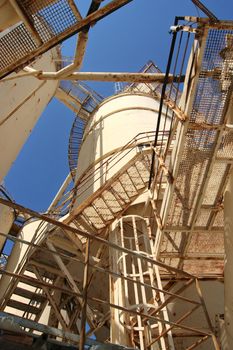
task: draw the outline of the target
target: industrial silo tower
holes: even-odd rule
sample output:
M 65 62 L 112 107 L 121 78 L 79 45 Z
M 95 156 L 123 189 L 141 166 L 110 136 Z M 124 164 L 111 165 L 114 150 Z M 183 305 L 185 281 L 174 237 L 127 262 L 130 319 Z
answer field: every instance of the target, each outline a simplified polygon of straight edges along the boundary
M 128 349 L 175 350 L 187 349 L 230 350 L 233 346 L 232 271 L 232 218 L 233 200 L 232 167 L 233 157 L 232 110 L 233 22 L 219 20 L 198 1 L 194 1 L 208 17 L 176 17 L 171 29 L 171 45 L 165 74 L 152 61 L 148 61 L 138 73 L 82 72 L 81 67 L 91 26 L 130 2 L 125 0 L 100 1 L 92 0 L 86 17 L 81 17 L 78 4 L 71 0 L 10 0 L 1 4 L 4 16 L 0 16 L 0 56 L 0 99 L 5 101 L 0 120 L 1 182 L 6 175 L 46 105 L 54 95 L 77 115 L 70 132 L 68 156 L 70 172 L 47 211 L 43 214 L 17 204 L 2 186 L 0 200 L 0 247 L 1 251 L 0 308 L 0 348 L 38 349 Z M 84 81 L 108 81 L 116 83 L 116 93 L 105 99 L 87 85 Z M 69 64 L 63 57 L 60 43 L 78 32 L 75 56 Z M 13 241 L 10 253 L 6 254 L 6 245 Z

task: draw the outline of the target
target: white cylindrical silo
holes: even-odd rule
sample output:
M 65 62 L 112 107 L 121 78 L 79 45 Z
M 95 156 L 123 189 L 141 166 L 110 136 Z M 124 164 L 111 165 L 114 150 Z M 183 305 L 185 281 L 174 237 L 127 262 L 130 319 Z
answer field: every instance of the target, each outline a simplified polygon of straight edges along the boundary
M 13 273 L 20 273 L 21 270 L 28 257 L 28 252 L 32 249 L 29 245 L 22 242 L 16 240 L 11 253 L 8 259 L 6 267 L 5 266 L 6 271 Z M 49 226 L 49 224 L 40 220 L 36 220 L 24 225 L 18 237 L 19 239 L 27 241 L 28 243 L 32 242 L 39 245 L 44 238 Z M 0 282 L 0 301 L 4 298 L 8 291 L 12 277 L 8 275 L 2 275 Z M 39 321 L 44 324 L 47 324 L 48 322 L 50 312 L 50 308 L 49 306 L 44 309 Z M 35 287 L 22 281 L 23 282 L 19 282 L 18 286 L 31 292 L 36 292 L 37 287 Z M 5 309 L 6 312 L 17 314 L 19 316 L 23 316 L 23 311 L 17 310 L 14 308 L 7 306 Z M 28 302 L 28 300 L 24 300 L 23 296 L 14 295 L 13 299 L 20 302 Z M 27 275 L 35 278 L 35 275 L 31 272 L 27 272 Z
M 27 251 L 31 248 L 28 245 L 16 240 L 11 253 L 8 259 L 6 267 L 7 271 L 15 273 L 19 270 L 23 260 L 26 256 Z M 42 224 L 41 220 L 37 220 L 24 225 L 19 234 L 18 237 L 20 240 L 24 240 L 30 243 L 34 238 L 36 243 L 40 239 L 34 237 L 41 237 L 42 233 L 47 228 L 47 224 Z M 2 275 L 0 282 L 0 300 L 4 295 L 8 288 L 11 277 L 6 275 Z
M 40 80 L 32 76 L 17 78 L 17 73 L 13 73 L 8 77 L 12 78 L 15 77 L 15 79 L 9 80 L 2 80 L 0 84 L 0 102 L 1 106 L 0 125 L 0 161 L 1 165 L 0 170 L 0 183 L 6 175 L 10 168 L 30 134 L 38 119 L 46 106 L 54 95 L 59 82 L 55 80 L 46 81 Z M 56 71 L 56 61 L 59 56 L 58 50 L 54 49 L 44 54 L 31 65 L 34 69 L 50 71 Z
M 2 235 L 0 235 L 0 253 L 2 250 L 6 240 L 6 236 L 4 236 L 4 234 L 7 235 L 9 232 L 11 228 L 14 221 L 14 213 L 12 209 L 4 205 L 0 204 L 0 232 Z
M 158 118 L 159 106 L 159 100 L 148 94 L 142 93 L 125 93 L 113 96 L 103 101 L 93 113 L 85 130 L 83 141 L 80 149 L 77 169 L 76 184 L 87 174 L 91 174 L 95 171 L 95 175 L 89 178 L 85 186 L 89 188 L 83 194 L 77 193 L 78 197 L 74 206 L 78 205 L 90 195 L 94 192 L 118 171 L 136 154 L 137 150 L 134 144 L 147 144 L 151 141 L 153 143 Z M 160 130 L 169 130 L 170 124 L 170 118 L 169 113 L 165 125 L 166 111 L 165 106 L 162 113 Z M 135 137 L 135 143 L 130 146 L 126 150 L 122 151 L 122 147 L 130 143 Z M 116 159 L 113 162 L 111 156 Z

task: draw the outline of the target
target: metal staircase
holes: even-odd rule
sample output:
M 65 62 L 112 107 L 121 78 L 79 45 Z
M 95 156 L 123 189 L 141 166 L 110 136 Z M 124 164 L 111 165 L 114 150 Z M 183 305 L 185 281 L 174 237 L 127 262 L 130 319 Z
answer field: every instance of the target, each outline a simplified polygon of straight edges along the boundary
M 79 220 L 83 221 L 93 229 L 99 233 L 106 228 L 129 207 L 132 203 L 147 187 L 149 179 L 149 174 L 151 155 L 151 149 L 141 152 L 136 155 L 119 171 L 91 196 L 78 207 L 71 211 L 69 218 L 69 222 L 75 220 L 76 225 L 81 228 L 82 224 L 79 225 Z
M 56 290 L 56 284 L 58 280 L 63 281 L 66 275 L 65 271 L 69 269 L 70 262 L 66 259 L 62 263 L 63 273 L 57 267 L 57 261 L 51 255 L 51 245 L 62 250 L 58 254 L 73 251 L 72 256 L 75 256 L 83 262 L 84 257 L 83 252 L 86 242 L 86 238 L 79 236 L 74 237 L 54 227 L 49 226 L 43 240 L 39 244 L 38 248 L 29 247 L 26 256 L 28 257 L 21 265 L 15 273 L 20 274 L 20 278 L 15 279 L 13 273 L 11 282 L 5 300 L 2 305 L 2 309 L 10 307 L 17 310 L 24 317 L 37 321 L 39 320 L 46 305 L 50 304 L 54 297 L 57 291 L 70 295 L 70 290 L 63 287 Z M 99 235 L 103 234 L 113 221 L 120 216 L 132 203 L 142 193 L 147 189 L 149 178 L 151 158 L 151 147 L 143 148 L 137 144 L 143 145 L 143 141 L 147 143 L 154 136 L 153 133 L 148 135 L 141 135 L 125 146 L 132 158 L 113 176 L 91 196 L 86 199 L 82 204 L 73 210 L 64 222 L 85 232 L 92 232 Z M 54 311 L 59 320 L 61 320 L 59 305 L 51 304 Z M 66 324 L 63 319 L 63 324 L 65 328 L 70 329 L 76 325 Z M 121 152 L 120 151 L 116 158 L 112 157 L 116 165 Z M 25 302 L 17 300 L 18 296 L 23 297 Z M 78 281 L 75 281 L 79 287 L 79 291 L 82 289 Z M 93 257 L 93 261 L 98 262 L 98 257 Z M 76 247 L 72 246 L 76 240 Z M 82 186 L 76 188 L 77 192 Z
M 102 102 L 104 98 L 97 93 L 88 86 L 82 82 L 68 81 L 61 81 L 59 86 L 56 92 L 56 97 L 69 108 L 76 113 L 76 116 L 71 129 L 69 141 L 68 154 L 68 158 L 70 170 L 73 180 L 75 176 L 77 166 L 79 151 L 85 127 L 88 121 L 93 110 Z
M 186 80 L 185 88 L 181 102 L 181 108 L 186 116 L 185 121 L 179 121 L 176 131 L 176 139 L 170 159 L 169 171 L 175 181 L 168 184 L 164 194 L 163 203 L 159 212 L 161 226 L 158 230 L 157 235 L 156 249 L 158 258 L 165 263 L 185 270 L 196 275 L 222 275 L 224 266 L 224 230 L 223 207 L 223 196 L 232 167 L 233 153 L 233 139 L 232 126 L 227 127 L 231 120 L 230 113 L 232 106 L 232 74 L 231 67 L 233 59 L 232 47 L 227 46 L 228 38 L 233 36 L 233 31 L 227 26 L 223 29 L 207 29 L 203 31 L 202 41 L 192 59 L 196 62 L 196 66 L 191 68 L 190 76 L 196 75 L 191 84 Z M 221 74 L 208 76 L 207 72 L 221 71 L 224 67 L 228 67 Z M 226 49 L 229 54 L 224 61 L 221 52 Z M 157 176 L 154 181 L 156 184 Z
M 104 333 L 109 327 L 110 310 L 114 310 L 120 327 L 132 336 L 131 343 L 142 348 L 163 349 L 179 347 L 173 339 L 173 334 L 190 342 L 185 349 L 194 349 L 204 342 L 212 341 L 214 349 L 219 349 L 199 286 L 198 276 L 210 278 L 223 275 L 223 207 L 222 198 L 233 163 L 233 132 L 229 112 L 232 105 L 232 79 L 233 45 L 228 45 L 233 35 L 233 24 L 221 23 L 221 28 L 214 28 L 215 24 L 203 25 L 197 37 L 188 66 L 183 95 L 175 109 L 169 139 L 166 130 L 158 130 L 157 143 L 153 144 L 155 133 L 140 135 L 123 147 L 113 156 L 91 165 L 77 181 L 75 186 L 69 214 L 60 225 L 49 217 L 48 224 L 43 240 L 30 243 L 24 260 L 16 273 L 4 272 L 12 278 L 0 308 L 12 307 L 21 311 L 22 315 L 37 321 L 48 304 L 53 310 L 49 325 L 56 326 L 60 323 L 65 331 L 85 332 L 86 320 L 90 327 L 88 334 L 95 334 L 97 338 L 105 341 Z M 121 216 L 147 188 L 151 174 L 154 175 L 150 191 L 151 214 L 148 219 L 146 229 L 136 228 L 132 218 L 131 236 L 124 235 L 122 226 L 129 223 Z M 173 314 L 171 304 L 175 298 L 195 305 L 182 315 Z M 206 327 L 190 326 L 188 317 L 200 307 L 204 313 Z M 118 231 L 114 239 L 108 239 L 109 228 L 117 218 Z M 115 289 L 116 294 L 119 286 L 118 300 L 105 301 L 103 296 L 109 295 L 109 288 Z M 193 284 L 199 300 L 181 294 Z M 136 88 L 143 89 L 153 90 L 153 85 L 143 86 L 139 84 Z M 109 253 L 116 256 L 112 260 L 112 270 L 109 261 Z M 24 296 L 25 302 L 17 301 L 17 296 Z M 132 295 L 123 299 L 129 289 Z M 188 318 L 188 327 L 182 322 Z M 146 236 L 151 245 L 147 247 Z M 75 322 L 82 319 L 81 326 Z M 193 344 L 192 337 L 198 338 Z M 161 95 L 161 99 L 171 99 Z M 160 95 L 160 89 L 154 93 Z M 61 311 L 66 312 L 65 319 Z M 109 277 L 113 283 L 109 285 Z M 155 156 L 153 163 L 152 152 Z

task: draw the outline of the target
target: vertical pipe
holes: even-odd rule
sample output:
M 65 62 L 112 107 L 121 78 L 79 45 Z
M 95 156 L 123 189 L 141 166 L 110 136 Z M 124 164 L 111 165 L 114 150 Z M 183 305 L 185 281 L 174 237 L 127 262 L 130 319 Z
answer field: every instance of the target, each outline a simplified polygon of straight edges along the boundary
M 125 301 L 125 306 L 128 307 L 129 305 L 129 298 L 128 281 L 126 280 L 123 281 L 124 285 L 124 289 Z M 124 238 L 123 221 L 123 219 L 121 219 L 120 222 L 120 242 L 122 247 L 125 247 Z M 126 255 L 127 254 L 123 253 L 122 262 L 123 271 L 123 275 L 127 277 L 127 270 L 126 259 Z M 126 318 L 128 316 L 127 314 Z
M 152 237 L 151 227 L 150 224 L 149 219 L 146 219 L 146 227 L 143 231 L 144 235 L 144 237 L 146 252 L 152 255 L 153 244 L 151 240 L 150 241 L 150 237 Z M 159 339 L 160 341 L 161 350 L 162 350 L 166 349 L 166 345 L 164 337 L 162 336 L 163 330 L 163 326 L 161 322 L 158 322 L 158 329 L 160 337 Z M 155 282 L 153 266 L 152 264 L 148 262 L 147 264 L 150 281 L 151 286 L 155 287 Z M 155 290 L 152 290 L 152 293 L 154 301 L 155 302 L 157 298 Z M 156 344 L 152 344 L 151 347 L 152 350 L 155 348 Z
M 158 146 L 157 145 L 159 129 L 160 129 L 160 123 L 162 114 L 163 102 L 168 81 L 169 74 L 172 61 L 173 54 L 175 46 L 177 34 L 177 32 L 172 32 L 172 38 L 169 55 L 166 70 L 164 81 L 162 88 L 161 95 L 159 110 L 156 128 L 155 138 L 154 143 L 154 147 Z M 152 158 L 150 175 L 149 180 L 148 189 L 150 189 L 152 180 L 154 175 L 154 168 L 155 154 L 154 151 L 152 154 Z M 179 19 L 179 18 L 175 16 L 174 26 L 178 25 Z
M 129 336 L 125 328 L 120 321 L 121 315 L 121 311 L 115 308 L 111 309 L 111 319 L 110 340 L 112 343 L 127 346 L 131 345 L 130 344 Z M 124 307 L 126 305 L 125 290 L 125 285 L 123 280 L 119 277 L 115 277 L 110 275 L 110 302 L 117 305 Z M 122 258 L 123 260 L 126 254 L 113 248 L 109 248 L 110 270 L 120 274 L 124 274 L 124 263 L 122 263 Z M 121 230 L 122 224 L 120 219 L 115 226 L 110 232 L 109 237 L 110 242 L 114 243 L 121 246 L 122 240 L 123 230 Z
M 145 349 L 144 342 L 144 338 L 143 333 L 144 333 L 142 329 L 143 325 L 142 323 L 141 316 L 137 315 L 137 320 L 138 326 L 140 330 L 139 331 L 140 349 L 143 350 Z M 134 293 L 135 303 L 136 305 L 140 304 L 139 297 L 138 288 L 138 284 L 134 283 Z M 137 279 L 136 274 L 135 257 L 133 256 L 131 257 L 132 261 L 132 269 L 133 279 L 136 283 Z M 133 250 L 133 247 L 132 240 L 130 240 L 130 249 Z

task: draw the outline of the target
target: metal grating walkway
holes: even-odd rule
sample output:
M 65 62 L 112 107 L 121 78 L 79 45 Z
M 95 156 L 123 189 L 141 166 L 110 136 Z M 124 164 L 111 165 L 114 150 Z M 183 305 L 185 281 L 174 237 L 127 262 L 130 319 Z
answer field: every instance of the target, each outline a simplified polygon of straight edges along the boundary
M 196 56 L 196 67 L 201 66 L 200 71 L 196 72 L 195 79 L 188 93 L 193 95 L 185 107 L 187 118 L 185 122 L 178 127 L 176 141 L 171 158 L 174 162 L 170 165 L 170 170 L 174 177 L 174 183 L 169 185 L 166 190 L 160 215 L 164 227 L 159 233 L 162 237 L 157 247 L 158 255 L 163 262 L 183 269 L 194 274 L 221 274 L 223 270 L 224 247 L 223 236 L 223 195 L 232 165 L 233 157 L 233 131 L 225 125 L 230 122 L 227 110 L 231 102 L 233 54 L 232 44 L 233 30 L 205 29 L 201 45 L 198 49 Z M 208 76 L 205 72 L 212 72 L 212 76 Z
M 96 5 L 94 0 L 90 3 L 90 7 L 86 17 L 82 18 L 76 5 L 73 0 L 15 0 L 10 3 L 14 3 L 14 9 L 19 16 L 16 19 L 14 24 L 0 33 L 0 79 L 13 72 L 21 70 L 25 66 L 30 64 L 34 59 L 73 35 L 79 32 L 87 30 L 92 23 L 95 23 L 132 0 L 115 0 L 96 10 Z
M 74 220 L 79 229 L 83 229 L 82 224 L 79 225 L 79 220 L 87 223 L 85 224 L 99 233 L 105 229 L 130 206 L 135 199 L 146 190 L 149 179 L 149 174 L 151 155 L 151 149 L 141 152 L 137 154 L 102 186 L 92 195 L 78 207 L 71 211 L 68 221 L 71 222 Z M 76 193 L 78 197 L 78 188 Z

